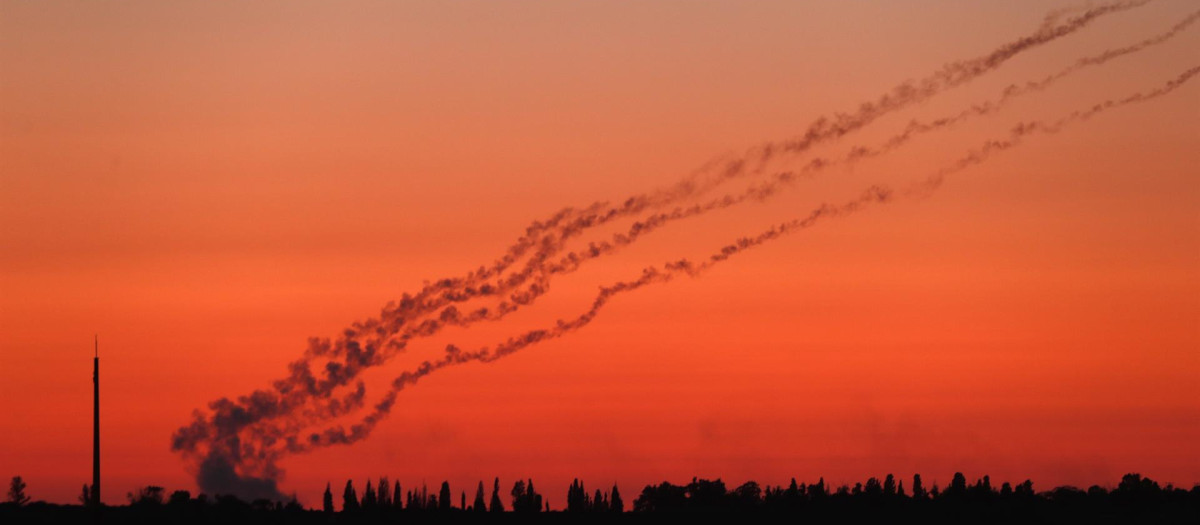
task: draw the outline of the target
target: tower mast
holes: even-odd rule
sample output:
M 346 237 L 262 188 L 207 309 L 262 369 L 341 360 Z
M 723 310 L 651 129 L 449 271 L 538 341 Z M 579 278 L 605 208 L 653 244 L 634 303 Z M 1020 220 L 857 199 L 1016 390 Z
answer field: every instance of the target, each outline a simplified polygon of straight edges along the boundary
M 91 504 L 98 507 L 100 503 L 100 426 L 99 383 L 98 334 L 95 338 L 94 371 L 93 373 L 94 393 L 94 402 L 93 449 L 93 477 L 91 489 L 90 500 Z

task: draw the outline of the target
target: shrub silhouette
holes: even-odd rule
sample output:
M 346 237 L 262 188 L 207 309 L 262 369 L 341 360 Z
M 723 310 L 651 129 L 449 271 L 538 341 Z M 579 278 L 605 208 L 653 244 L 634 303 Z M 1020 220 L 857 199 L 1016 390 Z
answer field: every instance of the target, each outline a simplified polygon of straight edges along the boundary
M 28 486 L 24 482 L 21 476 L 14 476 L 11 480 L 10 487 L 7 495 L 8 501 L 18 507 L 26 504 L 30 501 L 30 497 L 25 494 L 25 490 Z

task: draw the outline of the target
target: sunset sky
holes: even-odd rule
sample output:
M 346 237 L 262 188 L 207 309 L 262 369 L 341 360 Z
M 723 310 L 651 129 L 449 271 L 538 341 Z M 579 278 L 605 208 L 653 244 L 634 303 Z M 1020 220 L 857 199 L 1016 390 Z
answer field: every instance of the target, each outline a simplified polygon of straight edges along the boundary
M 844 113 L 954 61 L 977 58 L 1039 29 L 1047 14 L 1064 7 L 1059 23 L 1084 10 L 1073 2 L 844 1 L 470 2 L 0 2 L 0 400 L 0 479 L 21 475 L 32 498 L 68 504 L 91 479 L 92 337 L 100 335 L 104 502 L 118 505 L 140 485 L 197 491 L 194 464 L 171 450 L 171 435 L 214 400 L 269 388 L 315 337 L 331 338 L 425 283 L 490 265 L 531 224 L 567 206 L 582 207 L 667 187 L 714 159 L 737 157 L 758 145 L 797 137 L 818 117 Z M 587 327 L 499 360 L 445 368 L 400 393 L 395 408 L 364 442 L 284 456 L 279 489 L 315 506 L 325 486 L 387 475 L 407 488 L 449 480 L 455 495 L 482 480 L 530 478 L 557 509 L 574 477 L 593 490 L 618 484 L 630 502 L 647 483 L 720 477 L 728 484 L 826 480 L 836 486 L 890 473 L 944 486 L 954 474 L 1052 486 L 1114 484 L 1128 471 L 1191 488 L 1200 474 L 1200 77 L 1154 100 L 1120 106 L 1027 141 L 947 178 L 944 187 L 915 197 L 903 190 L 1023 122 L 1045 121 L 1163 86 L 1200 62 L 1200 21 L 1159 44 L 1077 71 L 992 113 L 919 137 L 880 157 L 824 170 L 765 199 L 675 222 L 553 281 L 549 293 L 509 317 L 413 341 L 407 352 L 366 373 L 367 413 L 395 376 L 441 354 L 447 343 L 472 350 L 585 312 L 601 286 L 637 278 L 644 268 L 684 257 L 699 261 L 729 243 L 883 183 L 899 191 L 893 200 L 748 250 L 702 274 L 616 296 Z M 878 146 L 914 120 L 929 121 L 999 97 L 1005 87 L 1045 78 L 1076 61 L 1162 34 L 1198 9 L 1192 0 L 1161 0 L 1101 17 L 1079 31 L 1020 53 L 986 74 L 771 168 L 798 169 L 815 156 L 839 157 L 855 146 Z M 570 251 L 629 227 L 631 219 L 574 238 Z M 688 204 L 740 191 L 756 180 L 746 177 Z

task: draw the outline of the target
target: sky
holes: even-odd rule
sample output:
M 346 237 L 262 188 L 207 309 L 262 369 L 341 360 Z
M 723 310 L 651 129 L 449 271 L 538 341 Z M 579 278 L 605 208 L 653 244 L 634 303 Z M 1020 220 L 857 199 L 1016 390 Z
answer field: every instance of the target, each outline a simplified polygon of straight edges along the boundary
M 270 388 L 306 350 L 310 337 L 334 338 L 425 283 L 492 264 L 529 225 L 569 206 L 578 209 L 670 186 L 695 171 L 802 134 L 817 117 L 851 113 L 894 88 L 1033 33 L 1058 9 L 1057 24 L 1085 10 L 1073 3 L 893 2 L 442 2 L 80 3 L 0 1 L 0 334 L 0 477 L 23 476 L 33 499 L 71 503 L 91 477 L 91 360 L 95 333 L 101 354 L 104 502 L 117 505 L 141 485 L 198 491 L 196 462 L 172 450 L 172 436 L 212 401 Z M 406 488 L 448 480 L 456 494 L 481 480 L 531 478 L 556 509 L 574 477 L 592 489 L 618 484 L 630 502 L 645 484 L 703 477 L 774 484 L 823 478 L 835 485 L 888 474 L 946 484 L 955 471 L 1038 486 L 1114 484 L 1128 471 L 1189 488 L 1200 476 L 1200 184 L 1200 81 L 1035 136 L 951 175 L 935 192 L 903 191 L 1022 122 L 1049 122 L 1106 101 L 1155 90 L 1200 63 L 1200 29 L 1189 26 L 1166 41 L 1071 73 L 992 112 L 918 137 L 879 157 L 824 168 L 764 199 L 674 222 L 554 280 L 548 293 L 503 319 L 413 340 L 405 352 L 365 372 L 366 405 L 344 422 L 368 413 L 398 374 L 440 356 L 447 343 L 472 350 L 585 312 L 602 286 L 638 278 L 643 268 L 685 258 L 698 261 L 737 239 L 888 184 L 895 198 L 747 250 L 705 272 L 615 296 L 587 327 L 494 361 L 445 368 L 398 393 L 393 411 L 362 441 L 285 455 L 278 460 L 278 490 L 315 506 L 326 484 L 388 476 Z M 1023 51 L 992 70 L 803 153 L 773 160 L 772 169 L 800 169 L 813 158 L 838 158 L 854 146 L 874 147 L 916 122 L 953 114 L 1089 57 L 1163 33 L 1197 9 L 1191 1 L 1163 0 L 1101 17 L 1071 34 Z M 570 251 L 629 227 L 632 217 L 570 240 Z M 747 176 L 688 203 L 737 192 L 755 181 Z

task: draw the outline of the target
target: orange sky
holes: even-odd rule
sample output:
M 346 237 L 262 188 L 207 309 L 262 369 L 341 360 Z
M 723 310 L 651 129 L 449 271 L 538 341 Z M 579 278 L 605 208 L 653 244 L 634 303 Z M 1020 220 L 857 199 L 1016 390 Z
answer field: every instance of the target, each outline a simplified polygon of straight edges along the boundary
M 196 490 L 186 463 L 168 447 L 171 434 L 209 401 L 270 386 L 302 352 L 309 336 L 332 337 L 428 279 L 457 275 L 491 261 L 533 221 L 566 206 L 612 200 L 670 184 L 714 156 L 797 134 L 818 116 L 845 111 L 956 59 L 976 57 L 1037 28 L 1046 12 L 1025 5 L 948 2 L 663 2 L 616 6 L 608 2 L 160 3 L 0 2 L 0 335 L 0 476 L 22 475 L 33 498 L 70 503 L 90 479 L 91 337 L 101 334 L 105 502 L 116 504 L 141 484 Z M 927 199 L 903 199 L 813 228 L 739 256 L 705 274 L 619 296 L 584 330 L 492 363 L 449 368 L 403 393 L 393 414 L 364 443 L 285 458 L 282 488 L 315 505 L 326 482 L 389 475 L 407 487 L 449 479 L 456 493 L 481 479 L 530 477 L 558 509 L 574 476 L 596 488 L 618 482 L 630 502 L 646 483 L 700 476 L 773 484 L 823 477 L 836 484 L 892 473 L 946 483 L 954 472 L 1052 486 L 1114 483 L 1129 470 L 1190 488 L 1200 471 L 1200 192 L 1195 167 L 1200 144 L 1200 84 L 1192 82 L 1166 97 L 1113 110 L 963 171 Z M 1156 87 L 1197 63 L 1200 28 L 1191 27 L 1166 43 L 1073 75 L 992 115 L 916 140 L 891 155 L 823 173 L 770 199 L 675 224 L 553 283 L 552 293 L 503 322 L 445 331 L 368 376 L 368 399 L 378 399 L 383 382 L 452 343 L 471 348 L 581 313 L 600 285 L 636 277 L 643 266 L 707 254 L 727 243 L 880 182 L 903 188 L 1024 120 L 1046 118 Z M 1078 33 L 1022 54 L 992 73 L 818 150 L 829 155 L 882 141 L 913 119 L 931 119 L 994 97 L 1007 85 L 1042 78 L 1077 59 L 1161 33 L 1196 8 L 1193 2 L 1164 0 L 1104 18 Z

